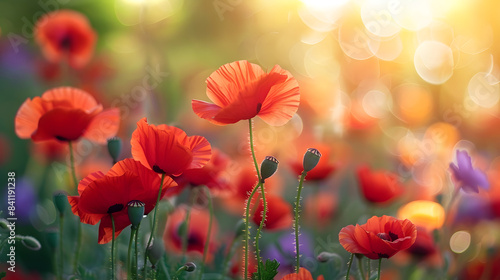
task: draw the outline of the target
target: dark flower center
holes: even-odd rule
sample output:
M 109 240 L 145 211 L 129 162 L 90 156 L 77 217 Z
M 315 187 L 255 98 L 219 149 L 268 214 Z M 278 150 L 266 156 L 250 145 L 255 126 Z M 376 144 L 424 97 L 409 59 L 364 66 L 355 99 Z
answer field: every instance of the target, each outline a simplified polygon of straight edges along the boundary
M 120 211 L 124 208 L 123 204 L 117 204 L 110 206 L 108 209 L 107 213 L 110 214 L 115 213 Z
M 62 49 L 69 50 L 71 47 L 71 40 L 70 36 L 64 36 L 60 42 L 59 44 Z
M 377 236 L 383 240 L 389 241 L 391 242 L 398 239 L 399 238 L 398 235 L 393 233 L 389 231 L 389 233 L 378 233 Z
M 258 103 L 257 106 L 256 110 L 256 114 L 258 114 L 260 112 L 262 105 L 262 103 Z
M 70 140 L 61 136 L 57 136 L 56 134 L 55 138 L 60 141 L 68 141 Z
M 154 165 L 152 169 L 154 170 L 152 171 L 154 171 L 161 174 L 165 174 L 166 172 L 159 167 L 158 165 Z

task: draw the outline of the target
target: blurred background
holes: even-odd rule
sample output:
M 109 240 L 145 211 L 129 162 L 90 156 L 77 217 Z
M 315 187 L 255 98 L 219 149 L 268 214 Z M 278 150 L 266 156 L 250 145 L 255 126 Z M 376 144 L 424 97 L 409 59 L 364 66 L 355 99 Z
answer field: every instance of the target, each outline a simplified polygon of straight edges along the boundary
M 315 235 L 336 243 L 340 254 L 337 236 L 340 227 L 365 220 L 372 215 L 395 215 L 400 206 L 415 200 L 430 200 L 446 205 L 454 186 L 449 174 L 449 163 L 455 160 L 455 151 L 460 148 L 470 152 L 475 167 L 487 172 L 491 186 L 489 191 L 460 201 L 452 231 L 460 233 L 454 243 L 460 245 L 454 254 L 463 254 L 458 263 L 485 262 L 487 247 L 495 252 L 499 244 L 497 218 L 500 214 L 500 195 L 498 191 L 500 122 L 499 20 L 500 2 L 492 0 L 443 0 L 439 1 L 383 0 L 202 0 L 139 0 L 89 1 L 57 0 L 24 1 L 0 1 L 0 173 L 16 172 L 18 233 L 35 236 L 47 244 L 46 234 L 55 226 L 56 214 L 52 199 L 53 191 L 70 188 L 67 149 L 56 144 L 37 143 L 19 139 L 14 133 L 14 118 L 19 107 L 29 97 L 39 96 L 49 88 L 68 85 L 85 89 L 106 107 L 118 107 L 121 111 L 120 137 L 125 141 L 121 158 L 130 157 L 130 138 L 138 120 L 146 116 L 151 123 L 176 125 L 191 135 L 202 135 L 234 160 L 248 155 L 247 124 L 216 126 L 196 117 L 191 108 L 191 99 L 207 100 L 205 79 L 221 65 L 238 60 L 247 60 L 269 71 L 276 63 L 292 73 L 300 84 L 301 102 L 297 115 L 284 127 L 271 127 L 256 119 L 256 146 L 259 162 L 266 155 L 275 155 L 281 162 L 277 192 L 290 202 L 294 199 L 296 183 L 292 162 L 301 157 L 307 147 L 320 144 L 335 170 L 319 180 L 309 182 L 304 197 L 311 197 L 318 192 L 329 193 L 334 198 L 324 203 L 327 210 L 326 228 Z M 84 14 L 97 34 L 97 43 L 92 59 L 82 68 L 74 69 L 46 61 L 33 37 L 34 25 L 43 14 L 60 9 L 72 9 Z M 362 164 L 394 174 L 403 191 L 389 204 L 373 204 L 365 201 L 359 189 L 356 170 Z M 111 164 L 105 148 L 83 140 L 76 145 L 76 160 L 80 179 L 92 171 L 107 170 Z M 43 245 L 40 252 L 30 252 L 19 247 L 20 263 L 28 272 L 52 270 L 46 262 L 30 262 L 35 258 L 50 254 L 50 249 Z M 99 261 L 88 256 L 85 263 L 98 265 Z M 0 209 L 6 209 L 5 187 Z M 218 208 L 219 215 L 225 215 L 223 208 Z M 236 168 L 227 174 L 237 174 Z M 96 250 L 106 250 L 96 245 Z

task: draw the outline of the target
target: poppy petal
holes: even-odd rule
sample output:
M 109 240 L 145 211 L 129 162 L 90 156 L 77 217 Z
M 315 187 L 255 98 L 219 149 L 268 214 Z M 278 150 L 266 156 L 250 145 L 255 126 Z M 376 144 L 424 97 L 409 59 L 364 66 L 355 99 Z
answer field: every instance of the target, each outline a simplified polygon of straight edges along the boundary
M 285 276 L 280 280 L 313 280 L 312 274 L 306 269 L 302 267 L 299 268 L 299 273 L 292 273 Z
M 236 120 L 227 120 L 225 123 L 223 120 L 217 119 L 216 121 L 215 117 L 222 109 L 222 108 L 215 104 L 209 103 L 204 101 L 196 100 L 192 100 L 192 108 L 196 115 L 200 116 L 199 117 L 207 120 L 214 124 L 219 125 L 224 125 L 234 123 L 238 121 Z
M 269 91 L 265 100 L 262 105 L 262 108 L 259 114 L 260 118 L 270 125 L 277 126 L 284 125 L 287 121 L 291 119 L 298 109 L 300 101 L 299 85 L 295 78 L 287 71 L 282 69 L 280 66 L 276 65 L 269 73 L 278 73 L 287 77 L 286 79 L 274 85 Z
M 89 113 L 97 109 L 98 111 L 102 110 L 102 106 L 98 104 L 92 95 L 80 89 L 71 87 L 59 87 L 47 91 L 42 94 L 42 99 L 49 101 L 63 100 L 69 103 L 69 106 L 73 108 L 78 108 Z
M 340 233 L 339 234 L 339 239 L 340 243 L 344 248 L 347 251 L 351 253 L 359 253 L 363 254 L 370 253 L 370 251 L 360 246 L 358 242 L 357 241 L 358 239 L 354 236 L 356 235 L 356 231 L 359 231 L 356 226 L 350 225 L 341 229 Z M 359 240 L 366 240 L 367 237 L 362 237 L 360 232 L 357 232 Z
M 55 138 L 61 141 L 74 141 L 81 137 L 94 115 L 90 115 L 79 109 L 55 108 L 46 113 L 39 119 L 38 128 L 31 136 L 33 141 L 43 141 L 50 140 Z
M 32 100 L 28 98 L 21 106 L 18 111 L 15 118 L 15 131 L 18 137 L 24 139 L 28 139 L 36 130 L 38 126 L 38 122 L 41 117 L 46 111 L 45 107 L 41 98 L 40 97 L 36 97 Z
M 84 137 L 94 142 L 101 144 L 106 144 L 108 139 L 114 137 L 117 133 L 119 128 L 120 120 L 120 112 L 118 108 L 112 108 L 103 111 L 94 117 L 88 126 L 83 136 Z
M 81 211 L 79 211 L 79 203 L 80 197 L 78 196 L 68 196 L 68 201 L 71 206 L 71 209 L 74 214 L 80 217 L 80 221 L 84 223 L 94 225 L 98 223 L 104 215 L 100 214 L 93 214 L 85 213 Z
M 102 217 L 99 227 L 98 240 L 98 244 L 105 244 L 111 241 L 113 237 L 113 231 L 111 218 L 108 214 Z M 117 238 L 123 229 L 130 225 L 130 221 L 127 214 L 123 214 L 117 215 L 113 214 L 113 218 L 115 225 L 115 238 Z

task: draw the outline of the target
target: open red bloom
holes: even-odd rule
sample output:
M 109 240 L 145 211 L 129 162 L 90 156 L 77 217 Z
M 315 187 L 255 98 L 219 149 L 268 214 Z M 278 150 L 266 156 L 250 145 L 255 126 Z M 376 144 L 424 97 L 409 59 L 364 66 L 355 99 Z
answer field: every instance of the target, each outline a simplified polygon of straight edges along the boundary
M 274 231 L 286 229 L 291 227 L 293 223 L 292 208 L 290 204 L 284 200 L 280 196 L 268 194 L 266 196 L 267 209 L 267 213 L 264 228 L 268 230 L 274 230 Z M 262 198 L 259 204 L 252 219 L 256 225 L 260 225 L 264 208 L 263 207 Z
M 126 159 L 118 162 L 105 175 L 101 171 L 92 173 L 79 182 L 78 189 L 79 196 L 69 196 L 68 200 L 72 207 L 73 213 L 80 217 L 81 222 L 94 225 L 100 221 L 98 243 L 103 244 L 109 242 L 112 238 L 112 224 L 110 215 L 112 214 L 115 224 L 115 237 L 119 235 L 124 228 L 131 224 L 128 217 L 127 204 L 133 200 L 138 200 L 145 203 L 145 215 L 155 208 L 161 181 L 158 175 L 132 159 Z M 172 179 L 168 177 L 164 179 L 161 198 L 169 188 L 176 185 Z
M 366 200 L 370 202 L 377 203 L 383 203 L 388 202 L 402 194 L 402 188 L 398 181 L 397 176 L 391 172 L 383 171 L 374 171 L 370 170 L 368 166 L 364 165 L 359 167 L 357 171 L 358 178 L 361 190 Z
M 114 108 L 103 110 L 102 105 L 98 104 L 93 97 L 86 92 L 76 88 L 66 87 L 61 87 L 46 91 L 41 97 L 29 98 L 22 104 L 17 113 L 15 119 L 15 130 L 17 135 L 21 138 L 25 139 L 30 138 L 35 142 L 48 140 L 73 141 L 83 137 L 95 142 L 103 144 L 110 138 L 116 135 L 119 127 L 119 109 Z
M 401 220 L 388 216 L 378 217 L 375 216 L 369 219 L 365 225 L 352 225 L 342 228 L 339 234 L 339 241 L 346 251 L 357 254 L 362 254 L 371 259 L 390 258 L 399 251 L 407 249 L 414 244 L 417 236 L 417 231 L 416 226 L 406 219 Z
M 157 126 L 148 124 L 146 118 L 144 118 L 137 122 L 137 129 L 133 132 L 131 142 L 133 159 L 140 161 L 146 167 L 158 173 L 165 174 L 169 176 L 180 176 L 186 169 L 201 168 L 208 163 L 211 157 L 211 148 L 210 144 L 204 137 L 198 136 L 194 136 L 188 137 L 184 131 L 175 127 L 162 124 Z
M 260 66 L 251 63 L 247 61 L 236 61 L 222 66 L 216 71 L 211 74 L 207 80 L 207 96 L 214 104 L 198 100 L 192 100 L 193 111 L 200 117 L 218 125 L 225 125 L 235 123 L 241 120 L 251 119 L 257 115 L 268 124 L 277 126 L 283 125 L 292 118 L 299 106 L 300 98 L 298 83 L 289 72 L 276 65 L 271 69 L 270 73 L 265 73 Z
M 87 18 L 82 14 L 78 12 L 69 10 L 58 10 L 47 14 L 39 19 L 36 25 L 35 32 L 35 37 L 36 41 L 40 46 L 45 57 L 51 62 L 59 62 L 66 59 L 71 67 L 79 68 L 85 65 L 89 61 L 93 54 L 96 41 L 96 34 L 90 25 Z
M 179 186 L 179 190 L 182 190 L 186 185 L 197 186 L 206 185 L 210 190 L 212 195 L 217 195 L 228 191 L 229 186 L 228 179 L 229 179 L 225 171 L 229 163 L 229 157 L 217 149 L 213 149 L 211 159 L 204 167 L 200 168 L 189 169 L 183 172 L 179 177 L 175 177 L 174 179 Z
M 284 276 L 281 280 L 314 280 L 311 273 L 305 268 L 301 267 L 299 269 L 299 273 L 292 273 Z M 324 280 L 324 278 L 322 275 L 318 277 L 317 280 Z
M 209 214 L 207 211 L 194 207 L 193 206 L 189 217 L 188 238 L 187 251 L 203 254 L 205 244 L 207 240 L 207 236 L 209 223 Z M 164 242 L 166 249 L 174 252 L 181 253 L 182 251 L 182 243 L 183 237 L 179 231 L 186 217 L 187 210 L 183 207 L 178 207 L 168 218 L 163 237 Z M 216 240 L 218 229 L 217 221 L 214 219 L 212 224 L 211 241 L 209 248 L 211 252 L 216 248 L 214 240 Z

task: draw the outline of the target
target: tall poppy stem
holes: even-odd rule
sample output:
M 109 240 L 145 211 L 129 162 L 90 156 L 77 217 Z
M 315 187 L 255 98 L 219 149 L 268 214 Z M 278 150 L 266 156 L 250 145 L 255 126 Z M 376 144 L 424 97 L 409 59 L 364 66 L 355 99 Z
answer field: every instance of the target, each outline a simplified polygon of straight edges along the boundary
M 260 268 L 261 261 L 260 256 L 259 240 L 261 235 L 261 233 L 266 217 L 267 209 L 267 205 L 264 192 L 264 184 L 262 181 L 260 185 L 260 189 L 262 194 L 263 204 L 263 208 L 262 219 L 261 219 L 259 227 L 256 233 L 255 239 L 256 253 L 258 268 Z
M 134 240 L 135 246 L 135 258 L 133 266 L 134 274 L 134 275 L 137 280 L 138 274 L 138 239 L 140 223 L 139 223 L 136 230 L 135 235 L 135 242 Z
M 362 258 L 358 258 L 358 267 L 361 275 L 361 279 L 365 280 L 363 279 L 365 279 L 365 273 L 364 271 Z
M 264 184 L 262 180 L 257 161 L 254 148 L 253 135 L 253 126 L 252 119 L 249 119 L 249 133 L 250 147 L 253 160 L 256 171 L 260 185 L 261 192 L 263 203 L 263 207 L 264 209 L 262 214 L 262 218 L 255 238 L 256 240 L 256 251 L 258 268 L 260 268 L 260 255 L 259 244 L 258 240 L 260 237 L 260 233 L 263 227 L 264 222 L 267 214 L 267 205 L 266 201 L 265 194 Z M 244 230 L 248 231 L 248 227 Z
M 161 196 L 162 188 L 165 176 L 165 173 L 162 173 L 160 186 L 157 198 L 156 204 L 155 204 L 153 217 L 152 228 L 146 248 L 146 250 L 150 247 L 153 236 L 155 234 L 156 222 L 156 216 L 159 203 Z M 147 255 L 148 254 L 144 253 L 144 269 L 143 278 L 146 279 L 147 271 Z
M 382 258 L 379 259 L 378 270 L 378 275 L 377 280 L 380 280 L 381 278 L 381 266 Z
M 132 266 L 131 257 L 132 245 L 134 238 L 134 234 L 136 234 L 137 230 L 133 227 L 131 227 L 131 231 L 129 243 L 128 247 L 127 260 L 127 279 L 132 279 Z
M 64 220 L 64 216 L 61 212 L 59 223 L 60 221 L 60 225 L 59 230 L 60 231 L 59 238 L 59 258 L 60 256 L 59 263 L 59 275 L 58 279 L 63 279 L 64 269 L 64 263 L 63 265 L 64 260 L 63 249 L 63 228 Z
M 73 265 L 73 272 L 75 275 L 78 267 L 78 265 L 79 255 L 81 247 L 82 239 L 82 225 L 81 221 L 78 221 L 77 232 L 77 242 L 75 250 L 75 257 Z M 72 141 L 68 141 L 69 150 L 70 154 L 70 164 L 72 176 L 76 193 L 78 194 L 78 181 L 76 176 L 76 172 L 74 156 Z M 62 234 L 61 237 L 62 239 Z
M 251 193 L 247 200 L 247 202 L 245 212 L 245 222 L 244 237 L 245 241 L 244 246 L 244 274 L 243 279 L 247 279 L 248 277 L 248 257 L 249 237 L 249 228 L 250 230 L 249 220 L 250 204 L 254 195 L 259 188 L 261 183 L 259 182 L 254 188 Z
M 351 267 L 352 265 L 354 254 L 351 254 L 351 256 L 348 263 L 348 267 L 346 275 L 346 278 L 344 279 L 349 280 L 349 276 Z
M 214 216 L 213 209 L 212 200 L 211 196 L 210 191 L 207 186 L 203 188 L 206 190 L 207 200 L 208 198 L 209 216 L 209 220 L 207 236 L 206 241 L 204 247 L 203 258 L 202 262 L 200 266 L 200 271 L 198 277 L 201 280 L 203 275 L 204 267 L 207 258 L 209 247 L 211 235 L 212 226 L 213 214 Z
M 111 219 L 112 225 L 112 238 L 111 255 L 111 259 L 112 279 L 114 280 L 115 278 L 114 258 L 115 234 L 115 224 L 114 219 L 112 214 L 109 214 Z
M 295 209 L 295 223 L 294 228 L 295 232 L 296 254 L 296 271 L 297 275 L 299 273 L 300 265 L 300 256 L 299 249 L 300 245 L 299 238 L 299 229 L 300 205 L 301 193 L 303 185 L 304 180 L 308 172 L 304 171 L 303 171 L 300 178 L 299 183 L 296 200 Z
M 222 270 L 220 276 L 220 280 L 222 280 L 224 279 L 228 269 L 228 264 L 234 253 L 234 248 L 237 243 L 237 238 L 233 238 L 229 246 L 229 250 L 228 253 L 224 259 L 223 263 L 222 264 Z

